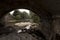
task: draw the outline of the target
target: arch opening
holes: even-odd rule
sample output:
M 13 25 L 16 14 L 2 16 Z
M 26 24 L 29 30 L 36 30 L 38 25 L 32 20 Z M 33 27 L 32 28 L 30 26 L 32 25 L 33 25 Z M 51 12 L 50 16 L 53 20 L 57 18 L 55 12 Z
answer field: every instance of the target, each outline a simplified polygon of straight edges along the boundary
M 32 33 L 33 32 L 33 34 L 36 34 L 36 36 L 40 37 L 41 35 L 40 35 L 41 32 L 39 30 L 35 31 L 35 29 L 40 29 L 40 17 L 35 12 L 32 11 L 27 9 L 16 9 L 9 12 L 4 17 L 3 19 L 4 19 L 5 27 L 13 27 L 14 29 L 17 29 L 17 33 L 26 32 L 26 31 L 29 31 L 28 33 Z M 37 35 L 38 32 L 38 35 Z M 31 29 L 31 30 L 30 29 Z M 39 35 L 39 36 L 38 36 Z M 43 38 L 43 37 L 42 38 Z
M 30 10 L 26 9 L 16 9 L 12 11 L 11 11 L 4 16 L 5 21 L 5 25 L 8 26 L 13 26 L 14 28 L 14 26 L 22 28 L 26 28 L 26 29 L 38 27 L 40 23 L 40 17 L 35 13 Z

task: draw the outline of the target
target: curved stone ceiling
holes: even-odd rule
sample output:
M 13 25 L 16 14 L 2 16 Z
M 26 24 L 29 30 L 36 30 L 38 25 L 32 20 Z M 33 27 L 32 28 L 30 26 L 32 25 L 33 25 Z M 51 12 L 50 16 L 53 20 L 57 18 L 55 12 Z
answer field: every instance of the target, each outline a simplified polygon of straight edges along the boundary
M 20 8 L 24 6 L 25 6 L 26 9 L 27 7 L 30 8 L 36 9 L 35 8 L 39 10 L 42 9 L 47 12 L 49 12 L 54 15 L 59 14 L 60 14 L 60 0 L 1 0 L 0 3 L 0 12 L 3 13 L 2 11 L 6 12 L 8 9 L 8 11 L 13 9 L 17 8 L 21 7 Z

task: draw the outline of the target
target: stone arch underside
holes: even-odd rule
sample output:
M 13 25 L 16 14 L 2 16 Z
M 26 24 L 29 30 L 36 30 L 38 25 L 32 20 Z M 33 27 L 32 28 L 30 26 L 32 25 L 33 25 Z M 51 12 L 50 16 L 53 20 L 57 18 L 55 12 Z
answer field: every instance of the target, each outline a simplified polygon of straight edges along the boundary
M 28 9 L 34 12 L 39 16 L 41 17 L 41 24 L 40 29 L 43 33 L 45 36 L 49 38 L 51 34 L 52 30 L 51 31 L 52 26 L 51 28 L 52 23 L 51 25 L 52 21 L 52 17 L 51 13 L 45 10 L 40 3 L 40 2 L 33 0 L 7 0 L 5 1 L 1 1 L 0 4 L 0 9 L 1 7 L 0 12 L 0 18 L 6 14 L 7 13 L 15 9 L 21 9 L 19 8 Z M 44 9 L 44 10 L 43 11 L 43 9 Z

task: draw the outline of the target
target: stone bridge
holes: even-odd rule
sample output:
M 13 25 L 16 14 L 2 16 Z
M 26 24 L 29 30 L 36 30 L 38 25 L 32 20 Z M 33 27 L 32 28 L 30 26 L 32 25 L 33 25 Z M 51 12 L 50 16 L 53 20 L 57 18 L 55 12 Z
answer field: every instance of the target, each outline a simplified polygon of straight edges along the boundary
M 55 36 L 57 34 L 55 33 L 60 34 L 60 0 L 0 0 L 0 18 L 4 18 L 3 17 L 4 15 L 11 11 L 15 9 L 19 9 L 23 8 L 24 9 L 28 9 L 34 12 L 39 16 L 41 17 L 41 22 L 40 20 L 41 24 L 40 27 L 39 27 L 42 33 L 46 36 L 47 40 L 51 40 L 52 36 Z M 1 22 L 3 24 L 4 24 L 3 21 L 3 19 L 1 19 L 0 23 Z M 1 38 L 1 40 L 2 40 L 2 39 Z M 54 40 L 55 40 L 55 39 L 54 38 Z

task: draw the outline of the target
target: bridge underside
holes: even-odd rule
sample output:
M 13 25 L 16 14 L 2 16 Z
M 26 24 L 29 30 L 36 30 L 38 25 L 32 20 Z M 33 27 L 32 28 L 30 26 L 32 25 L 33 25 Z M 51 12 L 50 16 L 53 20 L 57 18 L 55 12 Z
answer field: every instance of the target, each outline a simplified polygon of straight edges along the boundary
M 15 9 L 22 9 L 23 8 L 23 9 L 28 9 L 36 13 L 37 15 L 41 17 L 41 21 L 40 22 L 41 22 L 40 28 L 41 32 L 46 36 L 46 38 L 48 38 L 48 39 L 51 38 L 51 35 L 53 35 L 54 36 L 57 33 L 57 34 L 60 34 L 60 27 L 59 26 L 60 26 L 60 0 L 2 0 L 0 1 L 0 18 L 2 18 L 6 14 L 9 12 Z M 0 21 L 2 23 L 2 21 Z M 1 25 L 1 26 L 3 26 Z M 53 34 L 54 34 L 54 35 Z

